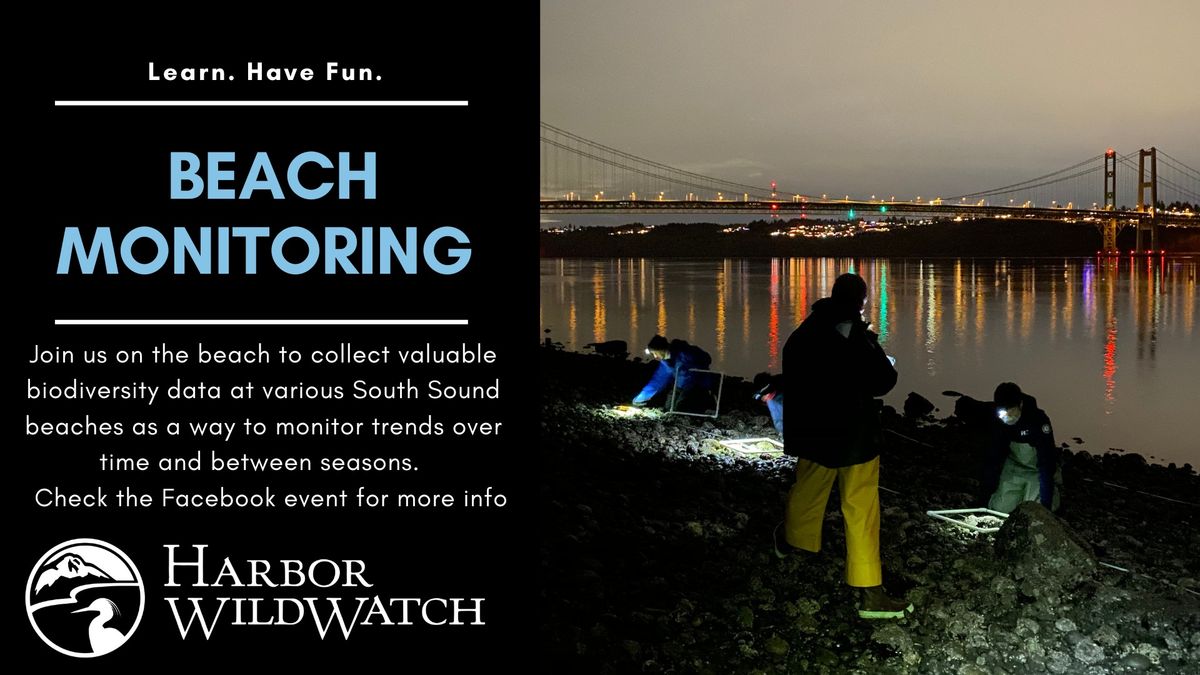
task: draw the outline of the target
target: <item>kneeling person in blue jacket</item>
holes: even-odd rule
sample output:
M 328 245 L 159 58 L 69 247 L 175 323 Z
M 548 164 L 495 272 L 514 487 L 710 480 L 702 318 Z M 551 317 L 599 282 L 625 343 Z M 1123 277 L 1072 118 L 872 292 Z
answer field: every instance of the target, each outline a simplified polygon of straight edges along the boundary
M 1061 451 L 1055 443 L 1049 417 L 1037 405 L 1036 399 L 1022 392 L 1016 384 L 1008 382 L 999 385 L 994 394 L 997 416 L 994 425 L 992 446 L 985 467 L 985 489 L 991 493 L 987 508 L 1010 514 L 1021 501 L 1038 501 L 1048 509 L 1057 510 L 1060 503 L 1061 470 L 1060 465 Z
M 668 341 L 664 336 L 656 335 L 650 340 L 645 352 L 659 362 L 658 368 L 645 386 L 632 402 L 636 406 L 646 405 L 661 392 L 668 391 L 674 381 L 676 399 L 674 408 L 684 410 L 703 410 L 711 405 L 713 376 L 708 373 L 697 373 L 692 371 L 708 369 L 711 365 L 711 356 L 703 350 L 682 340 Z

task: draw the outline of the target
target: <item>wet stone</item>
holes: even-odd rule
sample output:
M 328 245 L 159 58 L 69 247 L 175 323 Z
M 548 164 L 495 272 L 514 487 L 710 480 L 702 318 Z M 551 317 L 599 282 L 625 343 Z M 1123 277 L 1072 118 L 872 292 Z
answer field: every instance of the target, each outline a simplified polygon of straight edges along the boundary
M 1149 658 L 1142 654 L 1138 653 L 1131 653 L 1121 659 L 1120 663 L 1122 667 L 1131 671 L 1144 671 L 1150 669 L 1152 664 Z
M 1021 586 L 1022 593 L 1035 597 L 1062 589 L 1073 587 L 1090 578 L 1098 567 L 1090 545 L 1038 502 L 1027 501 L 1018 505 L 995 536 L 995 549 L 1000 556 L 1008 562 L 1015 578 L 1035 584 L 1028 590 L 1024 582 Z
M 1038 634 L 1040 630 L 1039 624 L 1035 621 L 1029 618 L 1021 617 L 1017 621 L 1015 630 L 1017 634 L 1024 637 L 1027 636 L 1034 636 Z
M 1152 664 L 1157 665 L 1160 663 L 1161 658 L 1159 650 L 1151 644 L 1142 642 L 1138 644 L 1135 650 L 1138 653 L 1145 656 Z
M 872 639 L 877 642 L 891 647 L 903 653 L 912 651 L 914 647 L 912 639 L 904 629 L 898 625 L 893 623 L 889 623 L 876 629 L 872 634 Z
M 765 646 L 766 651 L 777 656 L 782 656 L 787 654 L 790 648 L 790 647 L 787 641 L 777 635 L 772 634 L 768 639 Z
M 1111 625 L 1104 624 L 1093 632 L 1092 639 L 1097 643 L 1105 647 L 1115 647 L 1119 641 L 1120 637 L 1119 633 Z
M 1103 648 L 1091 641 L 1085 639 L 1075 644 L 1073 651 L 1075 658 L 1086 664 L 1094 664 L 1100 662 L 1106 657 Z
M 1055 628 L 1060 632 L 1067 633 L 1077 630 L 1077 626 L 1071 619 L 1065 618 L 1060 618 L 1055 623 Z
M 911 419 L 916 419 L 931 413 L 935 410 L 934 404 L 924 397 L 914 392 L 910 392 L 907 397 L 903 405 L 904 415 Z
M 796 601 L 797 608 L 799 609 L 800 613 L 811 616 L 817 613 L 820 609 L 820 604 L 814 600 L 807 598 L 801 598 Z
M 1056 651 L 1051 651 L 1046 660 L 1046 666 L 1049 671 L 1057 675 L 1070 672 L 1074 665 L 1070 656 L 1062 652 Z
M 1045 650 L 1037 637 L 1030 637 L 1025 640 L 1023 647 L 1023 651 L 1028 655 L 1032 657 L 1041 657 L 1045 656 Z

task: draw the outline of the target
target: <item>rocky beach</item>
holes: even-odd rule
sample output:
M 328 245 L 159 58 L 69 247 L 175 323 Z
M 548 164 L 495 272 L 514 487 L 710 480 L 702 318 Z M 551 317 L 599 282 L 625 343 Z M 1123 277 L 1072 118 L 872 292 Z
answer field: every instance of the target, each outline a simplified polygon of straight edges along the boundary
M 843 581 L 845 543 L 836 493 L 829 499 L 822 552 L 780 560 L 773 554 L 771 532 L 781 517 L 795 462 L 779 453 L 731 451 L 720 440 L 776 436 L 764 407 L 752 400 L 750 383 L 728 377 L 718 419 L 615 410 L 641 387 L 654 366 L 628 358 L 570 353 L 551 345 L 541 349 L 542 667 L 552 673 L 950 673 L 961 675 L 1037 673 L 1200 673 L 1200 479 L 1192 468 L 1149 464 L 1140 455 L 1087 446 L 1086 439 L 1065 439 L 1063 509 L 1054 515 L 1034 504 L 1022 505 L 997 533 L 976 533 L 926 516 L 926 510 L 976 507 L 982 433 L 969 408 L 938 392 L 918 392 L 907 411 L 883 410 L 887 441 L 881 460 L 882 549 L 885 584 L 891 593 L 908 597 L 917 611 L 899 622 L 859 620 L 853 594 Z

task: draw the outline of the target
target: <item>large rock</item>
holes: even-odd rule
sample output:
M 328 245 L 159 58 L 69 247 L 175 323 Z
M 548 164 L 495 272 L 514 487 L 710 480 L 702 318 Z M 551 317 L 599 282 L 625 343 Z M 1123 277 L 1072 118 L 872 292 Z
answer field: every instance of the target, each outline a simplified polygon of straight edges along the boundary
M 907 397 L 903 405 L 904 415 L 910 419 L 917 419 L 933 412 L 935 408 L 934 404 L 924 397 L 914 392 L 910 392 Z
M 1036 596 L 1040 588 L 1052 593 L 1060 589 L 1069 589 L 1090 578 L 1097 568 L 1097 562 L 1090 545 L 1038 502 L 1026 501 L 1018 505 L 996 535 L 995 548 L 998 554 L 1009 563 L 1010 572 L 1015 579 L 1028 582 L 1022 588 L 1032 588 Z
M 964 395 L 955 400 L 954 415 L 968 426 L 984 429 L 989 428 L 996 417 L 996 405 L 989 401 L 983 401 Z
M 611 341 L 596 343 L 587 343 L 584 347 L 591 348 L 598 354 L 605 355 L 623 359 L 629 355 L 627 342 L 622 340 L 609 340 Z

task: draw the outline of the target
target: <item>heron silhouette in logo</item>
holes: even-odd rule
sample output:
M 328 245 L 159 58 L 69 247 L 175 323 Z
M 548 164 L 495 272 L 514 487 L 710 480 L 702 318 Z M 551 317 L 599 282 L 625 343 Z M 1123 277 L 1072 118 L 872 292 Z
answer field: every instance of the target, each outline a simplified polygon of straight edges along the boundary
M 86 607 L 72 612 L 73 613 L 97 612 L 98 616 L 92 620 L 89 626 L 88 633 L 91 646 L 94 655 L 102 655 L 117 649 L 125 640 L 127 636 L 117 629 L 104 626 L 117 615 L 119 615 L 119 610 L 113 602 L 106 598 L 98 598 Z

